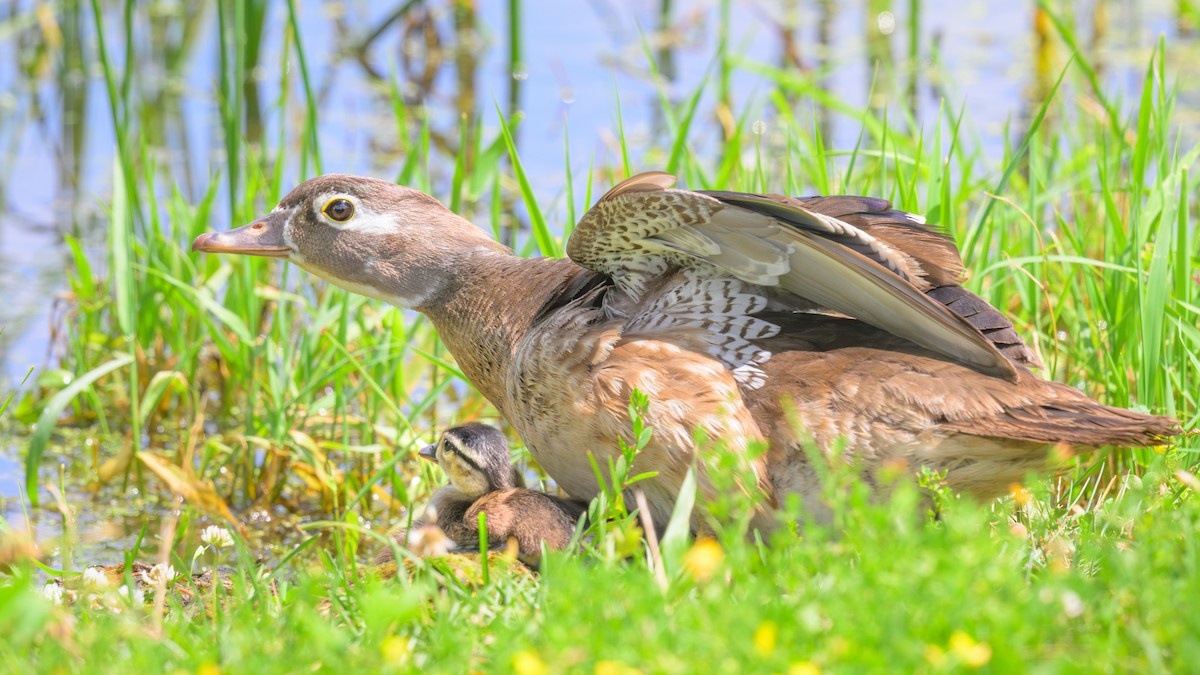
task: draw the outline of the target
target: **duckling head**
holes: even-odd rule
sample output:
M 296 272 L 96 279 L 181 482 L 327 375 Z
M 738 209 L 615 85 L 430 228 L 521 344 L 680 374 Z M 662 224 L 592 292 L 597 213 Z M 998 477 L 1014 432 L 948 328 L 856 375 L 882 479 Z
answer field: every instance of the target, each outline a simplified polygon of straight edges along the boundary
M 505 488 L 524 487 L 524 481 L 511 461 L 508 442 L 500 430 L 482 423 L 470 423 L 447 429 L 437 442 L 419 451 L 421 457 L 435 462 L 443 469 L 452 485 L 467 497 L 474 498 Z
M 422 192 L 383 180 L 342 174 L 331 174 L 313 178 L 296 187 L 269 213 L 238 229 L 201 234 L 192 244 L 192 251 L 241 254 L 285 259 L 342 288 L 412 310 L 435 305 L 442 294 L 454 284 L 457 272 L 468 257 L 482 250 L 505 253 L 509 250 L 489 238 L 484 232 Z

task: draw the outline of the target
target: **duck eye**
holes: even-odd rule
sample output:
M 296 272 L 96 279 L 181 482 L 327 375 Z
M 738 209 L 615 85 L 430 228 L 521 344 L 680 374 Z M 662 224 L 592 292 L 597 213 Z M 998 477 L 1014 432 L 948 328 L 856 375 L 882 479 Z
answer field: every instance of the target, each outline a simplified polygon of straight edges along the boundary
M 352 218 L 355 210 L 352 202 L 344 198 L 336 198 L 331 200 L 323 207 L 322 212 L 331 219 L 337 222 L 345 222 Z

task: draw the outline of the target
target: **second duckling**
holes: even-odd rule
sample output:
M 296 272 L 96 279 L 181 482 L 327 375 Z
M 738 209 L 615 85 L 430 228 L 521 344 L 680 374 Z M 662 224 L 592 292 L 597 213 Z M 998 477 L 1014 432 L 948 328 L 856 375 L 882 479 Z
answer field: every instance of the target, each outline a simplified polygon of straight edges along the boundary
M 485 513 L 489 548 L 503 548 L 509 540 L 516 540 L 519 560 L 535 566 L 540 559 L 542 542 L 551 550 L 563 549 L 568 545 L 586 506 L 525 487 L 523 478 L 511 461 L 508 442 L 499 429 L 482 423 L 469 423 L 448 429 L 437 442 L 422 449 L 418 456 L 438 464 L 449 478 L 449 484 L 435 492 L 427 508 L 432 514 L 432 520 L 460 550 L 479 551 L 479 513 Z M 380 555 L 376 562 L 387 562 L 393 558 L 388 549 Z M 430 525 L 425 517 L 414 522 L 413 530 Z M 396 540 L 403 546 L 409 535 L 401 531 Z

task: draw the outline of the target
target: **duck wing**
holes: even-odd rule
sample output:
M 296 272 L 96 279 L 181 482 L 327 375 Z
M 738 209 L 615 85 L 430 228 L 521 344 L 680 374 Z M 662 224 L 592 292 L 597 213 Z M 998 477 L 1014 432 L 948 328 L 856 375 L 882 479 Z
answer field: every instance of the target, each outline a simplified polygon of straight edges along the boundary
M 1011 320 L 978 296 L 960 285 L 966 278 L 965 267 L 952 237 L 926 224 L 922 217 L 892 208 L 888 200 L 858 196 L 825 196 L 797 198 L 774 194 L 761 195 L 723 191 L 697 191 L 728 203 L 775 216 L 798 227 L 805 227 L 804 222 L 796 222 L 792 211 L 796 208 L 837 219 L 871 238 L 865 241 L 855 234 L 846 235 L 831 229 L 824 230 L 826 236 L 880 262 L 910 281 L 927 295 L 943 305 L 976 328 L 1012 362 L 1031 368 L 1042 368 L 1042 362 L 1017 333 Z
M 853 317 L 991 375 L 1016 381 L 1019 369 L 979 327 L 925 292 L 962 276 L 961 261 L 954 250 L 952 261 L 943 247 L 896 246 L 880 227 L 875 234 L 851 222 L 810 208 L 800 200 L 730 192 L 706 193 L 672 188 L 674 177 L 658 171 L 632 176 L 609 191 L 583 217 L 568 241 L 567 254 L 578 264 L 609 276 L 627 299 L 613 306 L 618 313 L 634 306 L 669 274 L 680 271 L 701 285 L 707 279 L 736 279 L 762 289 L 796 309 L 811 309 L 813 305 Z M 881 207 L 882 202 L 863 201 L 859 198 L 830 198 L 846 212 L 854 202 Z M 924 241 L 937 241 L 940 236 L 925 227 L 911 235 Z M 903 224 L 892 226 L 891 240 L 903 239 Z M 750 329 L 762 335 L 762 325 L 750 321 Z M 766 303 L 751 303 L 751 315 Z M 734 287 L 730 291 L 745 295 L 744 288 Z M 914 228 L 920 221 L 906 218 Z M 669 315 L 671 306 L 661 308 Z

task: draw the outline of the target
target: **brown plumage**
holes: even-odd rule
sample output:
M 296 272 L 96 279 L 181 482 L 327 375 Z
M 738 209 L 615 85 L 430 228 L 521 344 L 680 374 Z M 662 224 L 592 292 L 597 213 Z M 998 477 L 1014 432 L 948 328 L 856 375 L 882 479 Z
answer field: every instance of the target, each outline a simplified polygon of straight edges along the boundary
M 420 457 L 437 463 L 447 475 L 450 483 L 434 494 L 424 516 L 415 520 L 413 530 L 423 540 L 431 527 L 436 525 L 460 551 L 479 551 L 479 515 L 485 514 L 489 549 L 505 548 L 510 540 L 515 542 L 519 559 L 535 567 L 540 559 L 543 543 L 549 550 L 561 550 L 569 544 L 585 506 L 538 491 L 527 489 L 520 474 L 510 460 L 508 442 L 497 428 L 477 423 L 468 423 L 447 430 L 437 443 L 420 450 Z M 419 545 L 423 542 L 412 542 L 410 533 L 402 531 L 394 537 L 400 546 Z M 376 557 L 377 565 L 393 561 L 393 551 L 388 547 Z
M 799 199 L 778 195 L 746 195 L 742 193 L 699 191 L 729 203 L 770 213 L 786 213 L 786 207 L 798 207 L 839 219 L 880 240 L 884 250 L 890 250 L 896 258 L 906 261 L 904 265 L 918 288 L 975 327 L 1010 360 L 1029 367 L 1040 368 L 1043 364 L 1016 332 L 1010 320 L 986 302 L 960 285 L 966 278 L 966 272 L 957 248 L 951 237 L 929 227 L 911 214 L 892 209 L 886 200 L 851 196 L 814 197 Z M 857 245 L 847 236 L 838 241 L 870 256 L 871 250 Z
M 1175 420 L 1103 406 L 1070 387 L 1042 380 L 1026 368 L 1039 362 L 1001 313 L 959 285 L 965 273 L 951 240 L 881 200 L 857 197 L 808 198 L 670 189 L 673 177 L 649 172 L 620 183 L 584 215 L 567 244 L 570 260 L 520 259 L 423 194 L 382 181 L 344 176 L 315 178 L 292 191 L 272 214 L 244 229 L 198 237 L 193 249 L 283 257 L 345 288 L 419 310 L 430 318 L 467 377 L 509 419 L 541 466 L 573 497 L 588 500 L 599 491 L 587 453 L 603 468 L 630 434 L 629 396 L 635 388 L 648 395 L 652 439 L 636 458 L 633 471 L 658 471 L 658 476 L 642 483 L 655 523 L 665 524 L 684 475 L 710 449 L 696 445 L 696 429 L 736 450 L 764 441 L 770 449 L 754 463 L 758 485 L 771 504 L 797 493 L 820 515 L 820 487 L 804 445 L 810 439 L 823 449 L 844 448 L 841 457 L 871 476 L 885 461 L 945 470 L 951 486 L 988 498 L 1043 466 L 1050 445 L 1146 445 L 1178 432 Z M 337 223 L 321 209 L 332 199 L 349 200 L 355 215 Z M 710 495 L 713 488 L 700 464 L 698 487 Z M 773 514 L 764 510 L 755 523 L 769 529 Z

